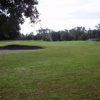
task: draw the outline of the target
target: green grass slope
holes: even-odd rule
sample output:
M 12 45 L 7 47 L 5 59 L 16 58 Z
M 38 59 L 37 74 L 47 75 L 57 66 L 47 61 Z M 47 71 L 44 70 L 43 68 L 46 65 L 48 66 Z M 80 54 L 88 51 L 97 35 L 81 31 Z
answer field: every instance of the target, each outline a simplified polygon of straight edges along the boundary
M 100 100 L 100 42 L 80 41 L 60 42 L 53 42 L 33 41 L 20 41 L 18 42 L 10 41 L 2 42 L 0 42 L 0 46 L 4 46 L 14 44 L 23 45 L 40 46 L 45 48 L 45 49 L 34 51 L 16 53 L 8 54 L 4 54 L 0 55 L 0 100 Z

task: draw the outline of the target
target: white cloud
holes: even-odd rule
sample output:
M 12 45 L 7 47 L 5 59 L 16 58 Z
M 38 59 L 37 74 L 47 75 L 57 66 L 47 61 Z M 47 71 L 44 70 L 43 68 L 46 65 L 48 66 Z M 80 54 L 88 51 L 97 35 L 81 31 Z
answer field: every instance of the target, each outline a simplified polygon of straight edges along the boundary
M 100 0 L 37 0 L 39 1 L 39 5 L 37 6 L 40 13 L 41 13 L 40 18 L 42 21 L 43 28 L 50 28 L 55 30 L 66 29 L 70 29 L 76 26 L 85 26 L 87 28 L 94 28 L 96 24 L 98 24 L 100 21 L 100 7 L 99 3 L 100 5 Z

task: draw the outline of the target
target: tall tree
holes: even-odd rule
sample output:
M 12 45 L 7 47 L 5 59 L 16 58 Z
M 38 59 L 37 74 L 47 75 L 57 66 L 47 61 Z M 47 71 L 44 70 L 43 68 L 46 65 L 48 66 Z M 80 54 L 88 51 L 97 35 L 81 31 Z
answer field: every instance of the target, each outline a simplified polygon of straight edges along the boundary
M 99 24 L 97 26 L 96 24 L 97 31 L 97 35 L 96 33 L 97 40 L 99 40 L 100 42 L 100 24 Z
M 96 24 L 96 28 L 100 31 L 100 22 L 97 26 Z
M 30 18 L 30 22 L 33 23 L 35 23 L 37 21 L 39 14 L 37 9 L 35 5 L 39 3 L 38 2 L 37 0 L 0 0 L 0 31 L 1 29 L 0 34 L 4 35 L 2 36 L 7 36 L 3 34 L 10 33 L 17 30 L 18 31 L 21 29 L 16 27 L 20 26 L 19 25 L 19 24 L 23 24 L 25 19 L 24 16 L 27 18 Z

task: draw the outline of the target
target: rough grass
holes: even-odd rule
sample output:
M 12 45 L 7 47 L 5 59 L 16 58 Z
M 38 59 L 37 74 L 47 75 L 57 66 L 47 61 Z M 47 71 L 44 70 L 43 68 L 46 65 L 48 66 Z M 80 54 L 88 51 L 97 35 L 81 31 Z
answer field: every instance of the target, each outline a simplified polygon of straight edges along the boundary
M 100 100 L 100 42 L 94 42 L 84 41 L 86 42 L 81 41 L 61 42 L 53 42 L 33 41 L 21 41 L 23 42 L 3 41 L 5 42 L 0 42 L 0 46 L 4 46 L 14 44 L 23 45 L 40 46 L 45 48 L 45 49 L 37 51 L 29 52 L 23 52 L 19 53 L 7 54 L 0 55 L 0 100 Z

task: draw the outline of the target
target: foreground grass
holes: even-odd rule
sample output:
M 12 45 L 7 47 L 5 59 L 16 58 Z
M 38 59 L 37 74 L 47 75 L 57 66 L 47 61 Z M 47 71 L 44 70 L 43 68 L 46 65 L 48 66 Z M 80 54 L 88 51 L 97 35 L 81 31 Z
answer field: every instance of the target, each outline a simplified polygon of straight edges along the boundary
M 44 50 L 40 50 L 36 51 L 7 54 L 0 55 L 0 100 L 100 100 L 100 42 L 91 42 L 87 41 L 85 42 L 81 41 L 63 42 L 53 42 L 33 41 L 13 42 L 7 41 L 9 42 L 0 42 L 0 46 L 3 46 L 11 44 L 15 44 L 41 46 L 45 48 Z

